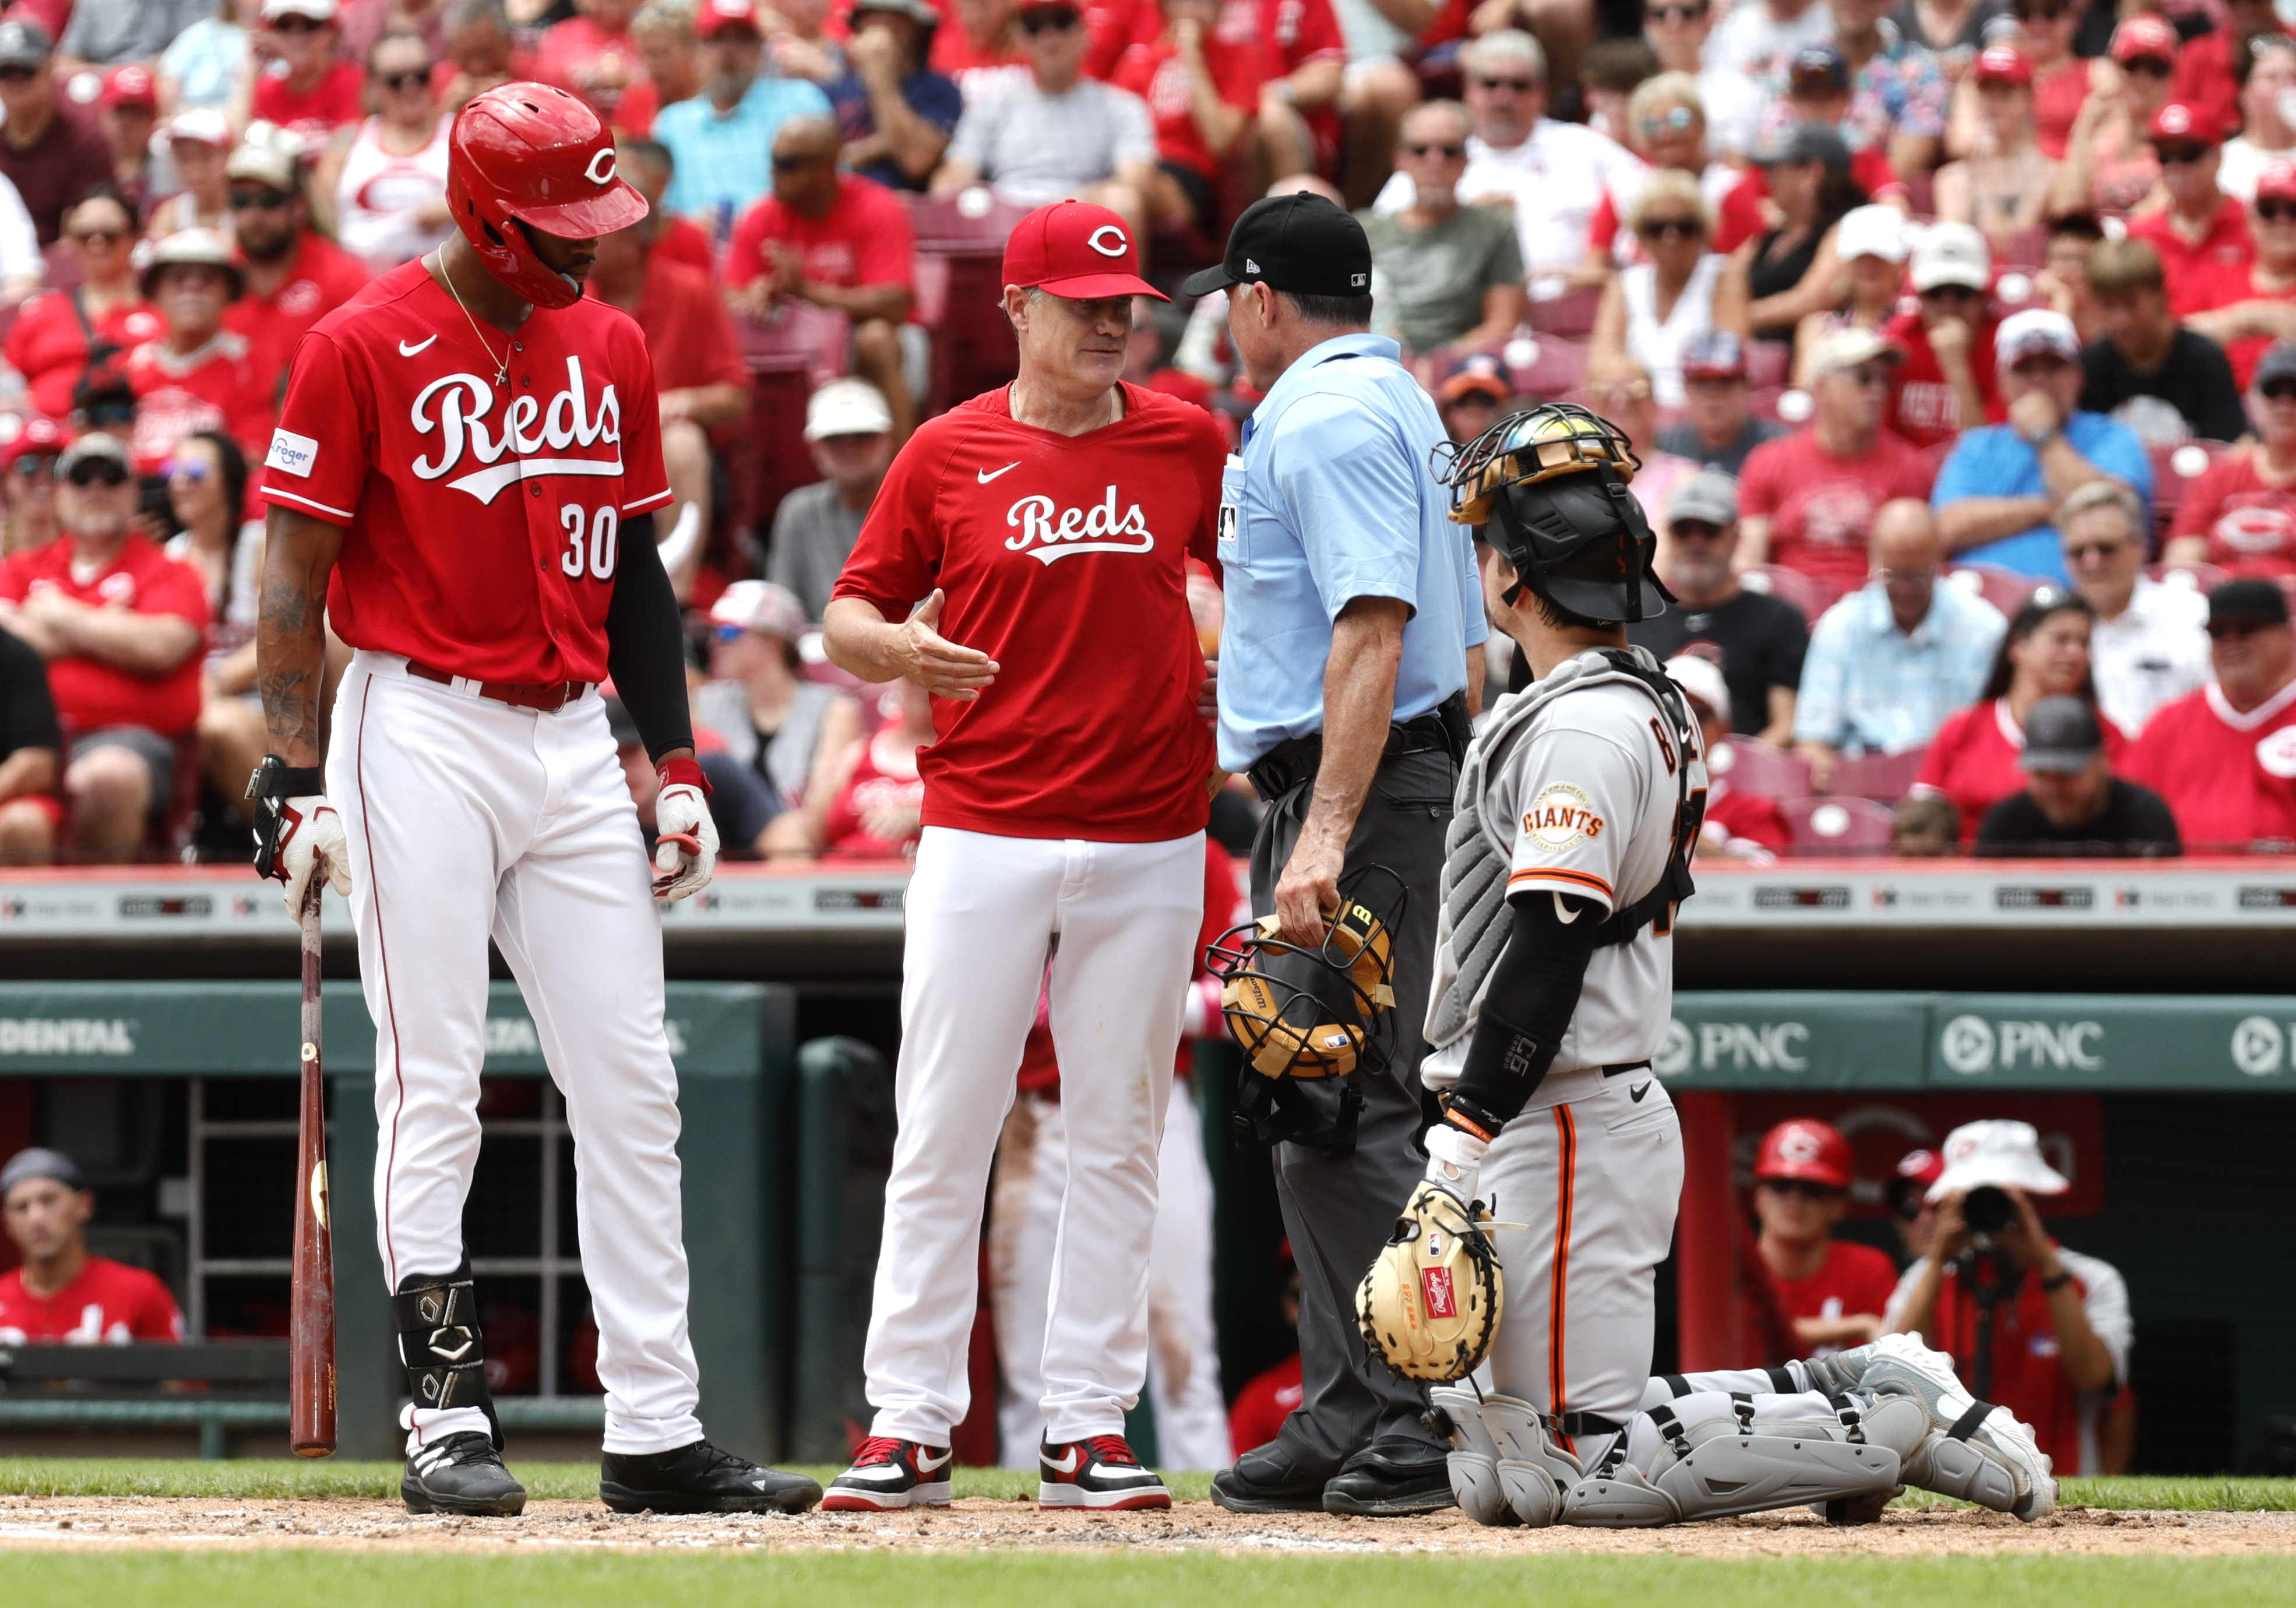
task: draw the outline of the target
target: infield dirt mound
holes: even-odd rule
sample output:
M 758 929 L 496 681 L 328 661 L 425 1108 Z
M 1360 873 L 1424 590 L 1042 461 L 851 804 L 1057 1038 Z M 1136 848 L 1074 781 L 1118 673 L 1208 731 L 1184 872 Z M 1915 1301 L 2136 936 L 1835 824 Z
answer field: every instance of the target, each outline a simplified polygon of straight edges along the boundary
M 1320 1515 L 1239 1516 L 1204 1502 L 1183 1503 L 1168 1512 L 1108 1515 L 1043 1512 L 1021 1504 L 978 1499 L 929 1512 L 874 1515 L 659 1517 L 613 1515 L 593 1502 L 537 1501 L 517 1520 L 410 1516 L 396 1503 L 343 1498 L 283 1500 L 55 1497 L 0 1497 L 0 1548 L 258 1548 L 299 1546 L 498 1553 L 570 1548 L 883 1551 L 1090 1548 L 1205 1549 L 1240 1553 L 1664 1554 L 1704 1557 L 1986 1555 L 2194 1555 L 2296 1552 L 2296 1513 L 2127 1512 L 2071 1507 L 2031 1526 L 1984 1512 L 1891 1510 L 1876 1525 L 1837 1530 L 1800 1511 L 1644 1531 L 1483 1530 L 1454 1512 L 1424 1519 L 1364 1520 Z

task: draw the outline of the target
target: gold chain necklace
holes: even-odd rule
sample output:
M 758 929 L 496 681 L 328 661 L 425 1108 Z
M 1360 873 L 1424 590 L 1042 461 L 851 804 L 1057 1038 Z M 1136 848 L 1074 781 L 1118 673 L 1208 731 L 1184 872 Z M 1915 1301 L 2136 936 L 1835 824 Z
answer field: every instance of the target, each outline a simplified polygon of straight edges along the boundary
M 480 331 L 474 316 L 471 315 L 452 279 L 451 273 L 445 262 L 442 250 L 438 258 L 440 276 L 458 307 L 463 311 L 473 334 L 490 360 L 496 361 L 496 383 L 506 390 L 508 351 L 497 360 L 493 349 Z

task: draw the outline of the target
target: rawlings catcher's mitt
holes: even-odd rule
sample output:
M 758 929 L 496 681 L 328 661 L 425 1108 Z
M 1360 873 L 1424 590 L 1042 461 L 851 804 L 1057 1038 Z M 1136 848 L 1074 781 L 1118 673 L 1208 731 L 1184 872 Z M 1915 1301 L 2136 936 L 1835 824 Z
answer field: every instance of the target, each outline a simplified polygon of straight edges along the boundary
M 1435 1182 L 1419 1182 L 1389 1241 L 1368 1269 L 1357 1292 L 1357 1313 L 1364 1338 L 1396 1374 L 1406 1378 L 1447 1383 L 1465 1377 L 1482 1361 L 1496 1332 L 1504 1299 L 1502 1273 L 1488 1232 L 1497 1225 L 1480 1202 L 1469 1207 Z

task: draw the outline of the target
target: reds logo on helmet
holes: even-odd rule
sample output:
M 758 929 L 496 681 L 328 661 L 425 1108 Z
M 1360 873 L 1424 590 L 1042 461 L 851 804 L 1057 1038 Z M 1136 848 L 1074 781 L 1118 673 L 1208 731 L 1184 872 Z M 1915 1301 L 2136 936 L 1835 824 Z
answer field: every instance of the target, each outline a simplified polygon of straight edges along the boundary
M 643 196 L 616 172 L 612 135 L 598 112 L 569 93 L 545 85 L 522 82 L 504 85 L 474 97 L 456 116 L 449 136 L 448 198 L 457 226 L 493 276 L 530 303 L 553 309 L 572 305 L 582 294 L 581 284 L 547 265 L 536 250 L 529 230 L 565 240 L 591 240 L 638 223 L 650 210 Z

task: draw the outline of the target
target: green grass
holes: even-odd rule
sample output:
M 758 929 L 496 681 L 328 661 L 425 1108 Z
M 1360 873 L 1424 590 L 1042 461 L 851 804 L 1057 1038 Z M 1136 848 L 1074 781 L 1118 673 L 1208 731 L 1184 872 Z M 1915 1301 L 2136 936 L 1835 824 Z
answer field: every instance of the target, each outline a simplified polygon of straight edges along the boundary
M 1558 1556 L 1507 1560 L 1360 1555 L 1344 1557 L 1052 1553 L 996 1555 L 850 1554 L 649 1556 L 541 1555 L 523 1557 L 324 1552 L 156 1553 L 10 1554 L 4 1572 L 9 1600 L 54 1608 L 154 1608 L 324 1604 L 326 1608 L 512 1608 L 527 1603 L 558 1608 L 672 1603 L 682 1608 L 900 1604 L 900 1608 L 1014 1608 L 1014 1604 L 1088 1603 L 1095 1608 L 1172 1608 L 1173 1604 L 1217 1602 L 1223 1608 L 1311 1603 L 1315 1608 L 1392 1608 L 1398 1601 L 1483 1605 L 1535 1601 L 1538 1608 L 1620 1608 L 1621 1604 L 1660 1601 L 1706 1608 L 1778 1608 L 1782 1603 L 1824 1602 L 1830 1608 L 1924 1608 L 1980 1600 L 1989 1608 L 2054 1608 L 2109 1597 L 2115 1608 L 2296 1604 L 2296 1571 L 2276 1559 L 2011 1557 L 1697 1560 L 1662 1556 Z
M 0 1496 L 151 1497 L 271 1498 L 313 1497 L 396 1497 L 402 1469 L 398 1463 L 285 1459 L 200 1460 L 0 1458 Z M 2066 1481 L 2060 1488 L 2063 1505 L 2128 1510 L 2232 1511 L 2296 1511 L 2296 1480 L 2219 1477 L 2135 1476 Z M 512 1462 L 512 1469 L 537 1499 L 595 1499 L 597 1470 L 585 1464 Z M 1036 1476 L 1024 1471 L 957 1469 L 954 1475 L 956 1497 L 1033 1502 Z M 1209 1474 L 1168 1472 L 1164 1478 L 1178 1500 L 1201 1500 L 1209 1495 Z M 1945 1499 L 1911 1492 L 1901 1503 L 1914 1506 L 1961 1505 Z M 803 1470 L 825 1484 L 839 1470 L 810 1466 Z

